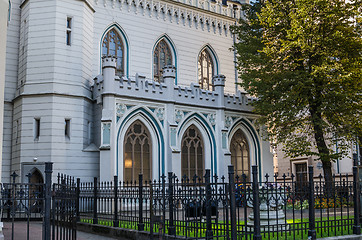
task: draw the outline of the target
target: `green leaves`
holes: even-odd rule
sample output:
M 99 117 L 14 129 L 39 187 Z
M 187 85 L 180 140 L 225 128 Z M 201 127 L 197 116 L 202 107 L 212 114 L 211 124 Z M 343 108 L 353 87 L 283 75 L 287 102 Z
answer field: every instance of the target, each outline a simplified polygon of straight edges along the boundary
M 361 117 L 362 105 L 362 46 L 361 13 L 362 5 L 361 0 L 350 1 L 334 0 L 268 0 L 264 2 L 257 1 L 253 4 L 244 6 L 245 16 L 233 30 L 237 34 L 239 41 L 235 46 L 238 53 L 237 61 L 243 88 L 259 99 L 254 104 L 255 112 L 261 115 L 260 121 L 268 126 L 270 133 L 270 138 L 284 144 L 285 150 L 290 156 L 307 155 L 318 155 L 323 161 L 332 160 L 338 157 L 332 150 L 332 145 L 338 140 L 340 147 L 362 135 Z

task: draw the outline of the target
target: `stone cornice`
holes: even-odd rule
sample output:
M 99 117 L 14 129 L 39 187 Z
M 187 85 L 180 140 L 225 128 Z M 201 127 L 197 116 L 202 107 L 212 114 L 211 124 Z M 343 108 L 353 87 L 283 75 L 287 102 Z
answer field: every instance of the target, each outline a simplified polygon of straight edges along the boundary
M 103 4 L 103 6 L 130 12 L 132 8 L 136 15 L 139 13 L 145 16 L 147 12 L 150 18 L 156 16 L 157 19 L 169 20 L 171 22 L 175 21 L 177 24 L 181 23 L 184 25 L 194 26 L 195 28 L 199 27 L 203 29 L 205 28 L 209 31 L 212 30 L 216 33 L 218 29 L 221 35 L 224 31 L 227 36 L 230 26 L 234 24 L 236 19 L 237 19 L 241 16 L 240 3 L 238 2 L 227 1 L 227 5 L 222 4 L 222 1 L 200 0 L 180 0 L 176 1 L 170 0 L 94 0 L 95 5 L 99 5 Z M 234 16 L 234 6 L 238 6 L 235 12 L 235 19 Z
M 91 4 L 90 4 L 88 0 L 80 0 L 78 1 L 83 1 L 90 9 L 94 14 L 95 10 Z M 21 8 L 30 0 L 25 0 L 20 4 L 20 8 Z
M 18 100 L 27 97 L 33 97 L 50 96 L 56 96 L 65 97 L 80 98 L 85 99 L 91 102 L 95 101 L 91 98 L 87 96 L 83 95 L 66 94 L 60 93 L 49 92 L 47 93 L 24 93 L 17 96 L 11 101 L 13 103 Z

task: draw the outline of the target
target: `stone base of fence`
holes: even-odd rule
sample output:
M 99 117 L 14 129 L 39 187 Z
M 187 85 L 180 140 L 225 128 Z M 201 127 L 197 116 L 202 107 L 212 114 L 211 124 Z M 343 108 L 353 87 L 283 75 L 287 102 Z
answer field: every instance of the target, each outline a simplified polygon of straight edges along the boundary
M 150 232 L 134 230 L 130 229 L 116 228 L 108 226 L 78 222 L 77 225 L 77 230 L 107 237 L 115 238 L 123 240 L 148 240 L 152 239 L 150 235 Z M 162 235 L 162 239 L 165 240 L 177 240 L 186 239 L 183 237 L 172 236 L 166 235 Z M 160 239 L 160 236 L 156 233 L 153 234 L 153 239 Z
M 362 235 L 347 235 L 345 236 L 329 237 L 325 238 L 321 238 L 318 240 L 362 240 Z

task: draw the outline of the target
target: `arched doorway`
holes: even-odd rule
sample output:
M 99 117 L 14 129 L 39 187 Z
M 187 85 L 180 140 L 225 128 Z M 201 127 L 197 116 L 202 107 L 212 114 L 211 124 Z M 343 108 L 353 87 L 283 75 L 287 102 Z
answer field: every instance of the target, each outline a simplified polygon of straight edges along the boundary
M 41 173 L 38 169 L 34 169 L 28 176 L 29 180 L 29 191 L 30 207 L 30 211 L 34 213 L 40 213 L 43 209 L 44 188 L 44 181 L 43 177 Z

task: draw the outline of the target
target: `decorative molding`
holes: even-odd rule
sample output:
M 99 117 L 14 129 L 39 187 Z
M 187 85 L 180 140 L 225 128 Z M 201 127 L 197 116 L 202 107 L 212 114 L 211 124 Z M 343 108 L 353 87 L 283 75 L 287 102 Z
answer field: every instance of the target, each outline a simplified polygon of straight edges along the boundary
M 231 125 L 232 127 L 233 122 L 233 118 L 231 116 L 225 115 L 225 122 L 224 120 L 225 124 L 225 128 L 229 129 L 230 127 Z
M 207 118 L 211 125 L 214 126 L 215 126 L 216 122 L 216 114 L 208 114 Z
M 212 31 L 221 35 L 223 34 L 231 37 L 230 28 L 235 22 L 232 3 L 227 2 L 227 5 L 222 4 L 221 1 L 214 2 L 210 0 L 203 1 L 199 1 L 199 4 L 192 3 L 195 1 L 182 0 L 178 1 L 164 0 L 117 0 L 119 1 L 111 0 L 103 0 L 103 7 L 110 7 L 114 9 L 118 8 L 121 12 L 125 8 L 129 13 L 134 6 L 134 14 L 142 13 L 144 17 L 148 11 L 148 15 L 151 19 L 154 15 L 157 19 L 161 19 L 165 21 L 176 22 L 176 24 L 181 24 L 185 26 L 194 27 L 197 29 Z M 236 11 L 236 20 L 241 16 L 241 11 Z M 94 0 L 95 5 L 99 5 L 99 0 Z M 117 2 L 119 6 L 116 6 Z
M 184 112 L 182 110 L 176 109 L 175 112 L 175 122 L 177 123 L 181 122 L 181 121 L 184 117 Z
M 155 113 L 156 117 L 160 120 L 158 121 L 163 121 L 165 118 L 165 109 L 163 108 L 157 108 L 155 111 Z
M 122 117 L 126 111 L 128 109 L 126 105 L 122 103 L 117 103 L 116 106 L 116 110 L 117 122 L 121 117 L 122 119 Z

